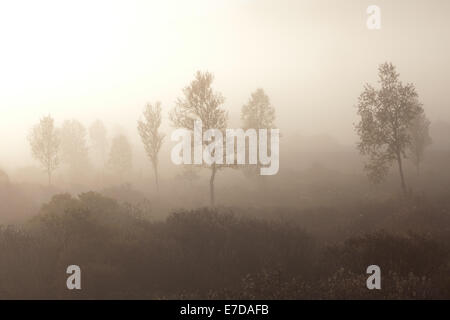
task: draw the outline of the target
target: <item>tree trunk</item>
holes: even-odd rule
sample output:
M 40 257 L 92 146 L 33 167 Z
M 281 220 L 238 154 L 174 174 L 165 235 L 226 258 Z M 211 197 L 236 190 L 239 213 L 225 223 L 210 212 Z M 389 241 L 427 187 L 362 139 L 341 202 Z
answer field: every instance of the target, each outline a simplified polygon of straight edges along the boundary
M 407 193 L 407 192 L 405 180 L 403 171 L 403 167 L 402 163 L 401 154 L 399 153 L 397 153 L 397 159 L 400 176 L 401 180 L 401 184 L 402 190 L 405 196 Z
M 217 170 L 215 164 L 215 162 L 212 166 L 211 171 L 212 169 L 210 180 L 210 203 L 213 208 L 215 204 L 214 193 L 214 183 L 215 175 Z

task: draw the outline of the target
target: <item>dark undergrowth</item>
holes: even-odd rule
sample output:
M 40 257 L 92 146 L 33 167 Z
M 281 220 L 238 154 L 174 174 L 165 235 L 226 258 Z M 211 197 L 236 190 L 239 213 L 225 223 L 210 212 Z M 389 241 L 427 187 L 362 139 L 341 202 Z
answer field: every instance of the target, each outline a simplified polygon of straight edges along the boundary
M 21 225 L 3 226 L 0 230 L 0 299 L 58 298 L 67 299 L 172 299 L 176 298 L 245 299 L 450 299 L 450 293 L 450 227 L 450 206 L 447 202 L 430 203 L 422 199 L 394 200 L 376 204 L 363 204 L 342 210 L 320 208 L 299 212 L 276 209 L 265 211 L 254 209 L 200 209 L 192 211 L 176 211 L 163 221 L 149 221 L 141 208 L 123 204 L 96 193 L 85 193 L 76 198 L 66 194 L 58 195 L 42 207 L 38 215 Z M 73 264 L 79 265 L 82 271 L 82 289 L 70 291 L 66 289 L 66 267 Z M 381 267 L 382 290 L 368 290 L 366 286 L 366 267 L 374 264 Z

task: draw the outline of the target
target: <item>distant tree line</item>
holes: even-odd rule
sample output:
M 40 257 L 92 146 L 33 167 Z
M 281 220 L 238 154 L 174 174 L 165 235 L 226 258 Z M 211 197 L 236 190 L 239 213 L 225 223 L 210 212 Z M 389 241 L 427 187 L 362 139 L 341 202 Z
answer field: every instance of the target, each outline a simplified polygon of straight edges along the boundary
M 132 167 L 132 152 L 130 144 L 126 136 L 118 135 L 109 143 L 105 126 L 100 120 L 95 121 L 88 130 L 77 120 L 66 120 L 59 129 L 55 127 L 53 118 L 48 114 L 37 124 L 30 135 L 29 140 L 34 158 L 41 163 L 48 175 L 48 183 L 51 184 L 52 173 L 62 164 L 67 164 L 72 176 L 78 176 L 89 164 L 88 153 L 90 149 L 100 161 L 102 167 L 107 166 L 112 169 L 122 180 Z M 194 120 L 202 120 L 203 130 L 216 129 L 224 131 L 227 127 L 228 113 L 224 108 L 225 99 L 221 93 L 216 91 L 212 87 L 214 77 L 211 73 L 198 71 L 194 79 L 188 86 L 184 88 L 169 116 L 173 128 L 183 128 L 193 131 Z M 146 104 L 141 118 L 137 123 L 137 129 L 147 155 L 153 167 L 154 177 L 157 191 L 159 187 L 158 169 L 159 165 L 159 153 L 164 141 L 165 134 L 159 130 L 162 123 L 162 108 L 160 102 Z M 242 107 L 241 118 L 245 129 L 267 129 L 274 128 L 275 110 L 263 89 L 259 88 L 253 93 L 247 104 Z M 230 166 L 213 163 L 211 166 L 203 165 L 211 171 L 209 184 L 210 190 L 210 204 L 214 207 L 215 201 L 214 185 L 217 172 L 222 169 Z M 197 169 L 185 167 L 180 177 L 191 181 L 197 177 Z M 87 139 L 89 133 L 90 147 Z
M 385 179 L 393 163 L 397 163 L 401 188 L 404 194 L 408 193 L 403 160 L 409 157 L 419 173 L 426 149 L 431 143 L 429 132 L 430 123 L 419 100 L 415 86 L 411 83 L 403 84 L 393 63 L 385 63 L 379 66 L 379 89 L 367 83 L 358 100 L 357 113 L 360 119 L 355 128 L 360 140 L 357 146 L 360 153 L 367 157 L 365 168 L 371 181 L 377 183 Z M 88 151 L 91 147 L 103 166 L 109 166 L 121 179 L 132 170 L 132 153 L 131 146 L 126 136 L 120 135 L 114 137 L 109 145 L 106 128 L 99 119 L 88 130 L 77 120 L 66 120 L 59 129 L 55 127 L 53 118 L 49 115 L 42 119 L 33 129 L 29 137 L 33 157 L 40 162 L 48 176 L 48 183 L 51 184 L 52 174 L 61 163 L 68 166 L 73 175 L 79 175 L 88 164 Z M 184 88 L 169 115 L 172 126 L 193 131 L 194 121 L 201 119 L 203 130 L 214 129 L 226 131 L 228 119 L 228 112 L 224 107 L 225 99 L 221 93 L 212 88 L 214 77 L 211 73 L 198 71 L 193 81 Z M 146 104 L 141 118 L 137 123 L 137 130 L 153 169 L 156 188 L 159 189 L 158 167 L 159 163 L 158 159 L 165 135 L 159 130 L 162 123 L 162 108 L 160 102 Z M 259 88 L 252 93 L 248 103 L 242 107 L 241 118 L 244 129 L 269 129 L 275 127 L 275 109 L 263 89 Z M 217 173 L 230 165 L 212 163 L 212 165 L 201 165 L 210 170 L 209 188 L 210 192 L 210 205 L 215 206 L 215 196 L 214 187 Z M 185 168 L 180 176 L 193 180 L 196 176 L 195 168 Z M 88 131 L 91 143 L 89 148 L 87 140 Z M 246 167 L 247 172 L 252 172 L 252 168 Z

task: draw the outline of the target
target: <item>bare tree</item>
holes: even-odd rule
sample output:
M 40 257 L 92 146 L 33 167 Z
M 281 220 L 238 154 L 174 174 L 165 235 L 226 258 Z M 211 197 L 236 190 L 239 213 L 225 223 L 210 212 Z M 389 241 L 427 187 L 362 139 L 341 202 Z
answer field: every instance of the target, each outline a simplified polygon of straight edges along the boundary
M 60 144 L 54 124 L 54 120 L 50 115 L 41 119 L 39 124 L 34 126 L 28 138 L 30 144 L 33 157 L 40 162 L 45 169 L 48 176 L 48 184 L 51 185 L 52 172 L 58 167 L 59 163 L 58 155 Z
M 68 165 L 73 176 L 77 176 L 85 171 L 89 164 L 87 140 L 86 141 L 87 132 L 85 127 L 77 120 L 65 120 L 60 130 L 61 152 L 61 160 Z
M 242 107 L 241 114 L 241 120 L 243 121 L 244 129 L 250 129 L 248 128 L 259 129 L 269 129 L 274 127 L 275 115 L 275 108 L 271 105 L 270 100 L 266 93 L 262 88 L 258 88 L 255 92 L 252 93 L 250 98 L 247 104 Z
M 109 164 L 113 171 L 117 173 L 122 180 L 125 174 L 131 171 L 132 165 L 132 152 L 130 144 L 126 136 L 122 135 L 117 135 L 112 141 L 109 158 Z
M 424 158 L 425 150 L 432 142 L 432 140 L 429 134 L 429 130 L 430 122 L 427 118 L 425 114 L 420 114 L 412 120 L 410 127 L 410 136 L 411 138 L 409 148 L 409 156 L 415 166 L 417 171 L 417 175 L 421 174 L 420 173 L 420 166 Z
M 247 104 L 242 107 L 241 114 L 241 119 L 243 123 L 243 127 L 245 130 L 250 129 L 255 129 L 259 139 L 259 129 L 270 129 L 275 127 L 274 120 L 275 122 L 275 108 L 271 105 L 270 100 L 266 93 L 262 88 L 258 88 L 255 92 L 252 93 L 250 98 Z M 257 174 L 261 168 L 259 163 L 255 166 L 244 166 L 244 172 L 248 175 L 252 176 Z M 268 146 L 269 151 L 270 153 L 270 149 Z M 248 150 L 248 144 L 247 147 Z
M 107 158 L 108 145 L 107 130 L 102 121 L 97 119 L 89 128 L 89 133 L 91 144 L 91 148 L 94 152 L 100 161 L 102 166 L 105 166 Z
M 148 103 L 145 107 L 145 109 L 143 113 L 144 119 L 138 121 L 138 131 L 145 148 L 146 152 L 152 163 L 154 172 L 157 190 L 159 189 L 158 176 L 158 154 L 160 150 L 165 135 L 159 132 L 159 128 L 161 124 L 161 102 L 156 102 L 154 106 Z
M 411 140 L 409 128 L 413 119 L 423 113 L 423 109 L 418 99 L 418 95 L 413 84 L 403 85 L 395 68 L 391 63 L 384 63 L 379 68 L 379 77 L 380 89 L 376 89 L 367 84 L 359 97 L 358 104 L 358 114 L 361 119 L 355 128 L 360 138 L 358 148 L 361 153 L 370 157 L 365 167 L 371 180 L 378 183 L 384 179 L 392 162 L 397 161 L 403 193 L 407 193 L 402 159 L 406 157 L 406 152 Z
M 198 71 L 194 79 L 189 86 L 185 87 L 183 91 L 183 97 L 177 99 L 176 105 L 170 114 L 170 118 L 174 126 L 178 128 L 184 128 L 193 131 L 194 127 L 194 121 L 198 119 L 202 121 L 202 130 L 205 131 L 211 129 L 215 129 L 225 131 L 227 122 L 228 114 L 221 107 L 225 100 L 223 96 L 218 92 L 214 91 L 211 86 L 214 78 L 212 74 L 208 72 L 202 72 Z M 212 207 L 215 202 L 214 191 L 214 182 L 217 171 L 225 165 L 214 163 L 207 167 L 211 169 L 210 184 L 210 201 Z

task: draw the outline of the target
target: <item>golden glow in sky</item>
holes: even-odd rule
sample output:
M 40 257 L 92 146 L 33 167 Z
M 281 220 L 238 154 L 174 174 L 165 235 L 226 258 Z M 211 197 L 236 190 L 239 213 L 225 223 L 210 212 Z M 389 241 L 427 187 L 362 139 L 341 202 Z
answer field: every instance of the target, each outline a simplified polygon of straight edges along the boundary
M 366 1 L 294 0 L 192 0 L 128 1 L 85 0 L 77 1 L 54 0 L 30 1 L 0 1 L 0 137 L 0 150 L 10 150 L 0 156 L 0 166 L 11 163 L 18 157 L 26 164 L 32 164 L 26 139 L 28 131 L 42 116 L 50 113 L 59 125 L 63 120 L 76 118 L 87 126 L 99 117 L 111 127 L 118 123 L 132 137 L 137 139 L 136 122 L 146 101 L 161 100 L 165 118 L 183 88 L 189 83 L 197 70 L 207 70 L 215 74 L 215 87 L 226 96 L 225 106 L 230 112 L 230 120 L 238 120 L 240 108 L 256 88 L 263 86 L 277 109 L 277 123 L 286 130 L 310 133 L 327 132 L 351 145 L 354 137 L 353 123 L 355 115 L 354 105 L 364 83 L 376 81 L 377 66 L 386 61 L 394 62 L 404 79 L 415 83 L 431 119 L 441 119 L 450 116 L 446 85 L 450 72 L 448 68 L 450 25 L 447 17 L 450 1 L 434 0 L 435 6 L 427 5 L 428 1 L 378 1 L 383 13 L 383 26 L 380 31 L 372 32 L 366 29 Z M 169 130 L 166 117 L 163 125 Z

